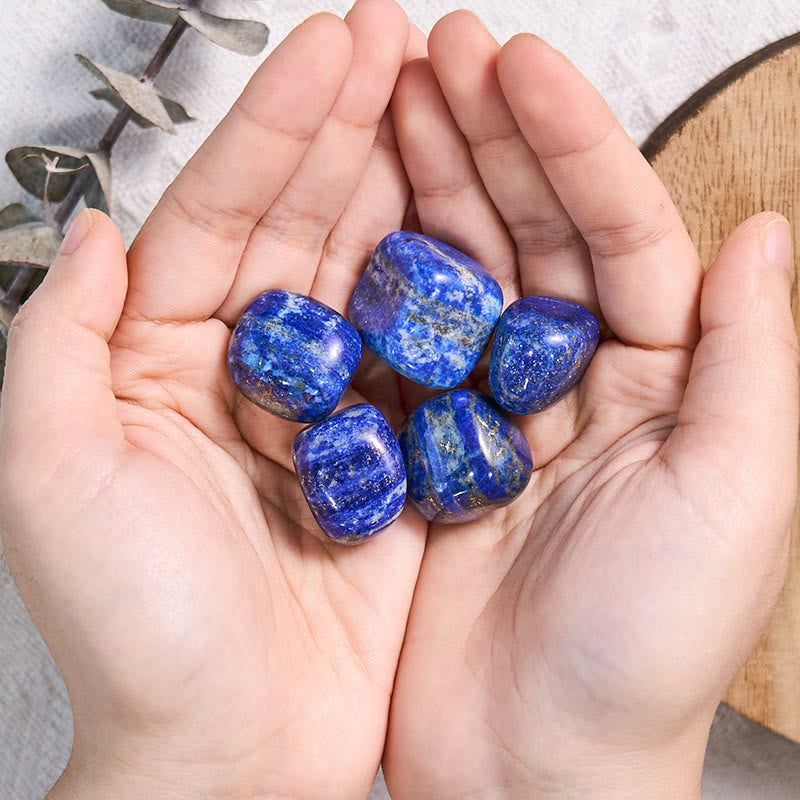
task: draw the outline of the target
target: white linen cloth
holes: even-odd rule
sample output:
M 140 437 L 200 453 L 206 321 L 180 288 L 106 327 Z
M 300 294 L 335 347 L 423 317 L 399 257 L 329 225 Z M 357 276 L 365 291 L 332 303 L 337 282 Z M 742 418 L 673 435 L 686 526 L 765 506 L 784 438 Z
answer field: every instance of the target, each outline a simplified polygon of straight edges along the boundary
M 501 42 L 520 30 L 534 31 L 564 51 L 600 90 L 637 144 L 683 100 L 726 67 L 765 45 L 800 29 L 800 15 L 794 0 L 564 0 L 400 0 L 412 20 L 427 32 L 438 17 L 462 5 L 478 13 Z M 165 33 L 165 27 L 112 14 L 99 0 L 0 0 L 0 149 L 26 144 L 57 144 L 92 147 L 108 124 L 110 111 L 86 93 L 99 84 L 78 64 L 72 53 L 81 52 L 100 63 L 133 73 L 142 68 Z M 31 800 L 42 797 L 63 768 L 70 748 L 71 718 L 65 690 L 58 672 L 19 599 L 6 568 L 0 566 L 0 799 Z M 183 102 L 198 122 L 179 127 L 175 136 L 128 126 L 113 153 L 113 215 L 129 242 L 160 194 L 234 100 L 261 59 L 228 53 L 191 31 L 184 36 L 156 83 L 159 90 Z M 708 800 L 797 800 L 800 796 L 800 749 L 723 708 L 716 718 L 706 762 L 704 797 Z M 222 14 L 261 19 L 271 27 L 270 50 L 298 21 L 322 9 L 344 14 L 350 4 L 344 0 L 262 0 L 209 0 L 204 7 Z M 0 206 L 15 201 L 32 202 L 6 169 L 0 167 Z M 389 797 L 379 777 L 371 800 Z

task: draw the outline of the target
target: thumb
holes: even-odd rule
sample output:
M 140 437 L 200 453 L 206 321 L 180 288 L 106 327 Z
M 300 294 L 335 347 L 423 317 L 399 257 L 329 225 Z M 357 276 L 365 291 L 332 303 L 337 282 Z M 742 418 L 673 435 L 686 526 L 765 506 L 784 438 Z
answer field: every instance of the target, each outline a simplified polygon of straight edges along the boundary
M 15 479 L 43 486 L 58 473 L 61 481 L 82 468 L 75 457 L 87 456 L 95 467 L 103 468 L 95 459 L 124 445 L 111 386 L 109 340 L 118 322 L 128 285 L 124 243 L 114 223 L 100 211 L 86 209 L 76 217 L 43 283 L 19 311 L 10 328 L 0 419 L 0 446 L 5 494 L 14 496 Z
M 792 266 L 790 225 L 781 215 L 764 212 L 742 223 L 729 237 L 705 276 L 701 298 L 701 338 L 695 352 L 677 427 L 666 444 L 664 454 L 673 474 L 687 476 L 683 488 L 691 494 L 705 493 L 701 507 L 708 507 L 710 498 L 715 498 L 722 519 L 738 523 L 741 534 L 754 533 L 756 542 L 771 531 L 780 536 L 772 540 L 777 548 L 783 548 L 797 489 L 798 382 L 798 345 L 791 305 Z M 729 533 L 735 536 L 736 524 Z

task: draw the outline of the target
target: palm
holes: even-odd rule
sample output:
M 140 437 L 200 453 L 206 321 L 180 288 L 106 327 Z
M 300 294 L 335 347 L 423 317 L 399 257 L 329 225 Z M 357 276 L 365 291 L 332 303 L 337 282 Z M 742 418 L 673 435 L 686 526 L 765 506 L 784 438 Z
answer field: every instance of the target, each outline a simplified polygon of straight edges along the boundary
M 135 718 L 138 727 L 162 730 L 165 717 L 176 738 L 186 731 L 204 731 L 197 744 L 205 755 L 259 777 L 282 775 L 301 796 L 332 796 L 329 782 L 335 773 L 342 798 L 365 794 L 378 762 L 395 667 L 421 551 L 422 526 L 406 514 L 385 537 L 353 550 L 326 542 L 319 536 L 290 466 L 290 446 L 298 427 L 267 416 L 233 394 L 223 366 L 229 328 L 217 320 L 181 326 L 153 326 L 149 322 L 123 321 L 112 342 L 112 368 L 119 398 L 118 413 L 130 448 L 115 468 L 118 478 L 104 501 L 120 509 L 135 506 L 137 497 L 149 500 L 135 528 L 148 532 L 146 540 L 119 537 L 114 558 L 127 567 L 115 585 L 129 601 L 114 614 L 106 673 L 96 676 L 124 719 Z M 347 746 L 338 745 L 335 767 L 317 773 L 307 768 L 310 741 L 336 741 L 345 726 L 348 732 Z M 140 352 L 163 354 L 163 376 L 144 369 Z M 143 679 L 147 678 L 147 703 L 141 702 Z
M 78 587 L 63 578 L 62 551 L 50 552 L 38 584 L 62 590 L 44 599 L 28 588 L 27 601 L 61 618 L 60 630 L 44 631 L 74 700 L 77 763 L 97 761 L 99 752 L 145 773 L 196 764 L 210 776 L 202 790 L 214 795 L 213 775 L 234 773 L 237 782 L 219 790 L 225 796 L 358 797 L 367 794 L 380 760 L 394 674 L 424 540 L 423 522 L 407 513 L 382 538 L 351 550 L 328 543 L 315 526 L 291 468 L 291 442 L 300 427 L 271 417 L 236 394 L 226 371 L 225 354 L 231 326 L 251 297 L 276 287 L 309 293 L 341 311 L 376 240 L 403 222 L 410 193 L 385 110 L 407 47 L 410 26 L 393 0 L 363 0 L 344 22 L 326 14 L 309 20 L 290 36 L 258 71 L 235 107 L 170 187 L 128 252 L 128 286 L 123 271 L 107 270 L 103 315 L 109 322 L 90 321 L 71 344 L 70 356 L 83 365 L 80 413 L 64 407 L 51 422 L 58 438 L 77 442 L 66 448 L 52 508 L 68 519 L 69 563 L 77 562 L 76 575 L 95 568 Z M 52 529 L 52 518 L 24 509 L 26 523 L 33 531 Z M 91 331 L 108 326 L 114 332 L 107 344 Z M 395 415 L 390 398 L 383 398 L 383 409 Z
M 702 754 L 702 734 L 726 685 L 754 642 L 766 597 L 773 597 L 779 585 L 780 542 L 756 570 L 743 539 L 754 524 L 786 524 L 765 496 L 756 492 L 743 515 L 733 470 L 724 471 L 727 432 L 699 433 L 709 416 L 701 400 L 724 391 L 710 376 L 719 357 L 710 334 L 698 346 L 700 262 L 665 192 L 597 95 L 564 59 L 532 38 L 513 39 L 503 52 L 471 15 L 460 11 L 440 21 L 429 37 L 430 61 L 405 66 L 392 104 L 399 142 L 423 231 L 457 244 L 490 268 L 503 286 L 506 302 L 535 293 L 577 299 L 601 317 L 605 337 L 579 387 L 548 411 L 518 420 L 532 449 L 535 473 L 520 499 L 472 524 L 431 527 L 399 665 L 385 765 L 390 787 L 401 798 L 441 794 L 443 781 L 452 796 L 492 796 L 499 784 L 509 796 L 560 787 L 559 779 L 604 754 L 647 751 L 651 741 L 671 740 L 690 726 Z M 725 587 L 750 578 L 751 593 L 734 599 Z M 709 300 L 704 325 L 717 313 Z M 783 463 L 791 483 L 791 457 Z M 710 657 L 719 668 L 703 669 Z M 737 640 L 730 629 L 746 628 Z

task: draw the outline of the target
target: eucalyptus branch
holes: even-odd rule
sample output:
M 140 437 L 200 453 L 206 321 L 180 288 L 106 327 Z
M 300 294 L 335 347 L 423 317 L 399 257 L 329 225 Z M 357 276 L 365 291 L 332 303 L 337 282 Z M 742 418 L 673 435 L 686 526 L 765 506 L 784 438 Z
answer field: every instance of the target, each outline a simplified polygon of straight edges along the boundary
M 93 95 L 114 105 L 118 110 L 93 152 L 68 147 L 29 145 L 11 149 L 6 156 L 8 165 L 24 188 L 44 200 L 46 223 L 19 203 L 0 210 L 0 272 L 7 287 L 5 292 L 0 289 L 0 348 L 4 344 L 7 327 L 22 301 L 36 286 L 55 253 L 67 222 L 83 197 L 89 206 L 107 209 L 110 190 L 110 153 L 130 120 L 142 127 L 154 125 L 174 133 L 174 124 L 193 121 L 181 104 L 156 92 L 152 85 L 186 29 L 190 27 L 217 44 L 243 54 L 256 55 L 267 44 L 268 30 L 262 22 L 221 17 L 201 10 L 202 0 L 101 0 L 111 10 L 131 17 L 170 25 L 168 32 L 138 78 L 95 63 L 81 54 L 76 54 L 81 64 L 105 84 L 104 88 L 92 90 Z M 54 213 L 51 208 L 52 200 L 59 203 Z
M 179 16 L 173 24 L 153 57 L 146 67 L 140 79 L 142 83 L 151 84 L 174 49 L 182 34 L 190 26 Z M 62 234 L 66 223 L 84 194 L 91 176 L 89 172 L 85 170 L 78 174 L 52 217 L 54 225 Z M 7 309 L 18 308 L 38 270 L 29 266 L 23 266 L 17 272 L 4 295 L 0 298 Z M 109 156 L 114 145 L 132 116 L 131 106 L 123 105 L 119 110 L 99 142 L 97 151 Z
M 179 16 L 171 27 L 151 60 L 145 68 L 140 79 L 142 83 L 151 84 L 160 71 L 182 35 L 189 25 Z M 90 176 L 88 172 L 76 178 L 54 215 L 55 224 L 62 230 L 84 192 Z M 123 105 L 119 110 L 99 142 L 97 151 L 109 156 L 114 145 L 132 116 L 131 106 Z

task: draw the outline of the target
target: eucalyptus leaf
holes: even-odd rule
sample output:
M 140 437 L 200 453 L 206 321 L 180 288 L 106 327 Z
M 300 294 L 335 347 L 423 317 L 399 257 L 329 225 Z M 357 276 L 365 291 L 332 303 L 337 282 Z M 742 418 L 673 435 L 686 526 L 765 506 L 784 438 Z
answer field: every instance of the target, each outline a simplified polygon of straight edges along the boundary
M 94 174 L 84 194 L 85 204 L 91 208 L 97 208 L 108 215 L 111 197 L 111 167 L 109 157 L 102 153 L 87 153 L 87 157 L 93 169 Z
M 193 122 L 196 118 L 192 117 L 180 103 L 167 97 L 158 92 L 158 95 L 173 123 L 178 124 Z M 90 94 L 96 98 L 106 101 L 118 110 L 125 105 L 121 97 L 111 89 L 104 87 L 91 90 Z M 132 112 L 131 121 L 138 126 L 142 128 L 154 127 L 152 123 L 145 119 L 135 112 Z
M 47 187 L 47 200 L 58 203 L 63 199 L 77 172 L 82 169 L 89 168 L 85 152 L 75 148 L 56 146 L 26 145 L 9 150 L 6 155 L 6 162 L 19 183 L 30 193 L 41 199 L 45 199 L 45 187 Z
M 197 31 L 216 44 L 233 51 L 246 55 L 255 55 L 261 52 L 267 44 L 269 31 L 266 25 L 258 21 L 226 18 L 213 15 L 195 8 L 184 8 L 179 11 L 180 17 Z
M 6 229 L 29 223 L 40 223 L 42 220 L 26 207 L 19 203 L 13 203 L 0 210 L 0 231 Z
M 0 263 L 8 264 L 17 266 L 28 265 L 41 269 L 48 269 L 58 251 L 61 241 L 61 236 L 50 226 L 42 224 L 34 225 L 28 223 L 0 231 Z
M 171 24 L 177 19 L 177 10 L 183 7 L 183 3 L 157 2 L 150 0 L 101 0 L 107 7 L 116 12 L 132 17 L 148 21 Z
M 15 276 L 20 269 L 26 266 L 30 266 L 33 270 L 33 276 L 30 280 L 27 288 L 22 297 L 21 302 L 25 301 L 43 281 L 47 271 L 34 264 L 24 264 L 0 262 L 0 286 L 3 290 L 7 290 L 11 285 Z M 11 319 L 16 311 L 16 307 L 6 303 L 6 308 L 8 312 L 8 318 Z M 0 317 L 1 322 L 4 317 Z
M 142 83 L 138 78 L 102 65 L 97 64 L 83 54 L 77 53 L 76 57 L 83 66 L 98 78 L 104 82 L 108 88 L 120 96 L 123 101 L 135 112 L 168 133 L 174 133 L 175 129 L 170 118 L 155 89 L 148 84 Z

